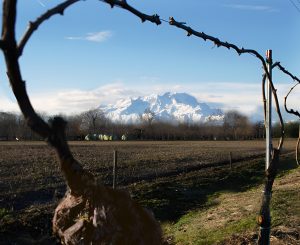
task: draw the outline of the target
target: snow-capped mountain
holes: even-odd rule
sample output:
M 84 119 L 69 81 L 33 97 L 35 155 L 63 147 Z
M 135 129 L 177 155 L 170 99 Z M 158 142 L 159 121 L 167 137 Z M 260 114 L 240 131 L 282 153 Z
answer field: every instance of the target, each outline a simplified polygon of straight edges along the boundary
M 99 108 L 105 113 L 107 117 L 114 121 L 117 121 L 125 123 L 133 123 L 140 122 L 143 117 L 151 116 L 156 120 L 178 123 L 179 122 L 191 123 L 213 121 L 222 121 L 224 116 L 223 112 L 219 109 L 210 108 L 207 104 L 198 102 L 196 98 L 186 93 L 172 93 L 168 92 L 162 95 L 154 95 L 142 97 L 123 99 L 118 101 L 112 105 L 101 105 Z

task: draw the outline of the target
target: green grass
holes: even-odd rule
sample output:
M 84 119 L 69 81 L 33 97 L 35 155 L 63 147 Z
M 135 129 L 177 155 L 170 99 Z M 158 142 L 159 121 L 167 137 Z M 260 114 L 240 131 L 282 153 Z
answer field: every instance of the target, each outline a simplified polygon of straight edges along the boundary
M 188 245 L 191 244 L 195 245 L 206 244 L 218 244 L 235 234 L 249 233 L 258 231 L 258 226 L 256 223 L 256 218 L 260 203 L 261 192 L 263 180 L 263 175 L 257 173 L 262 171 L 261 166 L 261 161 L 259 165 L 255 164 L 248 169 L 240 170 L 238 177 L 234 172 L 224 179 L 222 185 L 223 189 L 215 189 L 213 185 L 209 186 L 216 191 L 208 194 L 202 206 L 188 212 L 175 221 L 163 223 L 163 228 L 167 238 L 172 238 L 172 244 Z M 300 221 L 300 191 L 292 185 L 291 187 L 282 189 L 274 188 L 271 204 L 272 228 L 281 225 L 288 227 L 299 227 Z M 251 202 L 255 205 L 257 210 L 249 212 L 243 210 L 243 204 L 238 204 L 239 211 L 243 214 L 239 220 L 231 219 L 232 211 L 230 202 L 225 202 L 226 198 L 232 198 L 237 203 L 242 200 L 254 195 L 256 196 L 256 201 Z M 276 184 L 280 179 L 292 181 L 290 176 L 297 171 L 294 159 L 290 157 L 283 157 L 278 170 L 278 177 L 275 181 Z M 208 214 L 220 211 L 225 212 L 212 218 L 220 217 L 225 220 L 215 220 L 209 224 Z M 229 188 L 236 185 L 236 189 Z
M 227 223 L 225 226 L 215 228 L 211 227 L 210 229 L 202 228 L 199 218 L 203 213 L 195 211 L 188 214 L 182 217 L 177 223 L 173 225 L 169 224 L 164 224 L 164 229 L 167 234 L 174 236 L 174 244 L 189 244 L 198 245 L 202 244 L 204 245 L 215 244 L 222 241 L 227 238 L 233 234 L 240 233 L 246 230 L 254 230 L 256 227 L 255 219 L 256 219 L 255 215 L 251 215 L 237 221 Z
M 291 225 L 290 216 L 295 216 L 293 217 L 299 220 L 300 220 L 300 204 L 299 199 L 300 197 L 299 190 L 282 190 L 274 192 L 272 199 L 271 206 L 271 215 L 273 220 L 272 223 L 273 226 L 286 225 Z
M 8 224 L 12 222 L 13 222 L 14 218 L 13 213 L 9 210 L 5 208 L 0 208 L 0 231 L 4 230 L 3 229 L 3 224 Z

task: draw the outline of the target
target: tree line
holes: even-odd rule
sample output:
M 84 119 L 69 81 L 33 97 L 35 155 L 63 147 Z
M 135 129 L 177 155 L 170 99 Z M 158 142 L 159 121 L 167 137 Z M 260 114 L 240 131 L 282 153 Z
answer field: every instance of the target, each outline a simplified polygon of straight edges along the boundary
M 68 116 L 63 116 L 68 122 L 66 133 L 68 140 L 84 140 L 86 135 L 102 134 L 113 135 L 115 139 L 121 139 L 123 135 L 126 135 L 126 139 L 131 140 L 237 140 L 260 139 L 265 137 L 264 123 L 262 121 L 254 123 L 250 122 L 248 117 L 236 111 L 229 111 L 225 113 L 224 118 L 222 122 L 191 123 L 176 123 L 160 121 L 155 119 L 155 114 L 150 111 L 146 111 L 140 118 L 140 122 L 135 124 L 126 124 L 118 122 L 113 122 L 107 118 L 101 110 L 96 109 L 92 109 L 79 114 Z M 40 140 L 40 137 L 30 130 L 23 116 L 19 114 L 10 112 L 0 112 L 0 140 Z M 285 126 L 285 133 L 286 137 L 298 137 L 299 131 L 299 122 L 288 122 Z M 280 124 L 273 124 L 273 133 L 274 137 L 280 137 Z M 52 117 L 44 113 L 40 113 L 40 116 L 47 121 Z

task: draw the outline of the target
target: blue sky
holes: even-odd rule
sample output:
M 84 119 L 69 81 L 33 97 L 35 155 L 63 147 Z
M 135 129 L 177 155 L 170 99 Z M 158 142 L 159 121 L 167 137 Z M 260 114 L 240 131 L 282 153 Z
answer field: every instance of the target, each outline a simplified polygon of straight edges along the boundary
M 28 43 L 20 60 L 23 77 L 27 85 L 28 92 L 36 109 L 50 114 L 59 112 L 74 113 L 96 107 L 100 104 L 113 103 L 118 99 L 130 96 L 148 95 L 153 93 L 176 92 L 186 92 L 194 95 L 197 99 L 226 110 L 237 109 L 250 115 L 261 111 L 261 78 L 262 74 L 261 63 L 251 55 L 238 56 L 234 51 L 216 47 L 210 42 L 206 42 L 196 37 L 187 37 L 185 32 L 164 22 L 159 26 L 148 22 L 142 23 L 139 18 L 120 8 L 111 9 L 109 5 L 99 1 L 86 0 L 75 4 L 67 9 L 63 17 L 56 15 L 42 25 L 34 34 Z M 278 61 L 295 75 L 300 76 L 300 11 L 293 6 L 290 0 L 190 0 L 184 1 L 174 0 L 128 1 L 130 5 L 148 14 L 157 14 L 166 21 L 172 15 L 176 20 L 185 22 L 194 29 L 246 48 L 254 49 L 263 55 L 267 49 L 272 49 L 274 61 Z M 39 15 L 62 1 L 38 0 L 18 0 L 18 13 L 17 36 L 21 37 L 29 21 L 36 19 Z M 18 111 L 17 106 L 6 77 L 3 56 L 0 60 L 0 110 L 9 111 Z M 293 82 L 276 70 L 273 75 L 281 101 Z M 298 106 L 296 93 L 289 102 L 292 107 Z M 291 0 L 296 4 L 300 8 L 300 0 Z

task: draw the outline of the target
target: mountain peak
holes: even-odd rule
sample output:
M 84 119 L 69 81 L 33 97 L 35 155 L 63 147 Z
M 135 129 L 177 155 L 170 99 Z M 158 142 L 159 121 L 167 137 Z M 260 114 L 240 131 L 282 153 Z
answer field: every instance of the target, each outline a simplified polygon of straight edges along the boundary
M 99 108 L 105 113 L 107 117 L 114 121 L 117 121 L 125 123 L 135 123 L 140 122 L 142 116 L 146 110 L 150 110 L 155 116 L 155 120 L 168 121 L 184 123 L 192 123 L 212 121 L 219 121 L 223 120 L 223 114 L 221 110 L 211 108 L 205 103 L 201 103 L 192 95 L 185 93 L 175 93 L 167 92 L 162 95 L 152 95 L 141 97 L 124 99 L 117 101 L 114 105 L 100 106 Z

